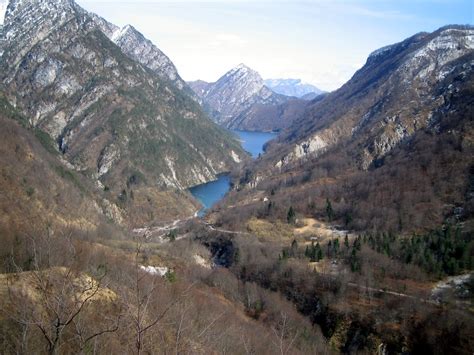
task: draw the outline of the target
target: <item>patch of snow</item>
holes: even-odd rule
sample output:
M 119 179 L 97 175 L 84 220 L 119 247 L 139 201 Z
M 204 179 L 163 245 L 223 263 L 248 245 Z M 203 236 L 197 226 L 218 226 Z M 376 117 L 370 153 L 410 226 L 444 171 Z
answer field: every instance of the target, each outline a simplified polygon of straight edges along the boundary
M 166 275 L 169 271 L 169 268 L 167 267 L 153 266 L 145 266 L 141 265 L 140 268 L 141 269 L 147 273 L 154 275 L 158 275 L 162 277 Z

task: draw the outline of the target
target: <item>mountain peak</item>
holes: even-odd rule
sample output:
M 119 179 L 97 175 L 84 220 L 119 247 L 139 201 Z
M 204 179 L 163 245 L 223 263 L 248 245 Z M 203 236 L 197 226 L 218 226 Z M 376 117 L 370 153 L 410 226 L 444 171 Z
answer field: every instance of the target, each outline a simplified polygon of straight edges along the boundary
M 237 70 L 252 70 L 252 69 L 243 63 L 241 63 L 234 69 Z
M 157 73 L 162 77 L 173 82 L 180 90 L 186 88 L 186 85 L 179 75 L 176 68 L 169 58 L 157 47 L 140 32 L 131 25 L 128 24 L 122 28 L 117 28 L 110 37 L 113 42 L 126 54 L 133 59 Z
M 236 74 L 243 75 L 247 75 L 249 74 L 255 77 L 261 78 L 259 73 L 246 65 L 242 63 L 236 67 L 230 70 L 226 75 L 232 75 Z
M 5 20 L 13 16 L 13 18 L 24 11 L 28 12 L 37 11 L 41 11 L 41 13 L 57 13 L 61 9 L 71 8 L 77 6 L 73 0 L 54 0 L 56 1 L 48 0 L 0 0 L 0 10 L 2 10 L 2 16 Z
M 323 93 L 323 91 L 316 87 L 310 84 L 304 82 L 300 79 L 289 78 L 287 79 L 268 79 L 264 81 L 265 85 L 277 93 L 288 96 L 292 96 L 300 98 L 304 97 L 309 94 L 314 94 L 307 97 L 313 98 Z
M 259 73 L 242 63 L 236 67 L 228 71 L 214 83 L 195 82 L 191 84 L 195 91 L 211 109 L 211 114 L 217 122 L 227 127 L 243 127 L 241 122 L 254 119 L 253 112 L 253 108 L 266 106 L 270 107 L 285 102 L 287 98 L 275 93 L 265 86 L 262 78 Z

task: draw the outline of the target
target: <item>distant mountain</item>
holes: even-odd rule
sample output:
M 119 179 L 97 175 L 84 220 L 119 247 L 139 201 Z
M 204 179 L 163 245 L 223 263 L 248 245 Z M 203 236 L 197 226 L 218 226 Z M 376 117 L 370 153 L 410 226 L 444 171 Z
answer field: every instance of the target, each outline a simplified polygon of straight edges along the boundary
M 288 110 L 276 108 L 285 103 L 292 98 L 275 93 L 265 85 L 263 80 L 259 74 L 255 71 L 241 63 L 239 66 L 231 70 L 214 83 L 208 83 L 201 81 L 188 83 L 202 100 L 205 108 L 215 120 L 216 122 L 225 127 L 235 129 L 268 131 L 273 130 L 278 130 L 286 127 L 293 117 L 284 116 L 283 111 L 288 112 Z M 269 111 L 280 116 L 268 120 L 268 113 Z
M 201 80 L 196 80 L 198 81 L 194 81 L 188 82 L 188 84 L 195 93 L 201 98 L 205 97 L 209 89 L 212 84 Z
M 264 81 L 264 84 L 275 92 L 283 95 L 295 97 L 310 100 L 325 92 L 310 84 L 302 82 L 300 79 L 268 79 Z
M 327 94 L 325 93 L 319 93 L 311 92 L 306 94 L 302 96 L 301 95 L 301 99 L 309 101 L 313 100 L 320 96 Z
M 317 101 L 309 103 L 304 112 L 279 138 L 268 146 L 266 155 L 256 165 L 249 183 L 253 187 L 257 181 L 270 191 L 280 191 L 286 202 L 292 185 L 299 184 L 293 193 L 294 201 L 303 211 L 307 208 L 306 201 L 312 200 L 314 206 L 323 206 L 327 197 L 333 200 L 340 216 L 351 215 L 352 228 L 392 230 L 413 230 L 438 226 L 447 218 L 453 218 L 454 211 L 462 211 L 463 218 L 474 217 L 474 201 L 472 191 L 474 156 L 474 128 L 472 124 L 474 115 L 474 26 L 448 26 L 431 33 L 419 33 L 402 42 L 377 50 L 369 56 L 366 63 L 344 86 Z M 292 182 L 287 182 L 291 171 Z
M 195 206 L 182 190 L 194 185 L 215 179 L 217 174 L 229 170 L 235 163 L 235 157 L 244 154 L 239 145 L 231 136 L 208 119 L 197 103 L 189 94 L 191 90 L 179 76 L 172 62 L 155 46 L 130 25 L 121 29 L 99 17 L 84 10 L 71 0 L 17 0 L 9 2 L 1 35 L 0 88 L 6 101 L 18 110 L 27 120 L 28 128 L 43 132 L 43 142 L 48 141 L 61 156 L 67 169 L 73 169 L 88 177 L 107 192 L 107 197 L 125 215 L 133 210 L 143 209 L 142 218 L 171 218 L 177 215 L 191 213 Z M 156 208 L 163 205 L 167 208 Z

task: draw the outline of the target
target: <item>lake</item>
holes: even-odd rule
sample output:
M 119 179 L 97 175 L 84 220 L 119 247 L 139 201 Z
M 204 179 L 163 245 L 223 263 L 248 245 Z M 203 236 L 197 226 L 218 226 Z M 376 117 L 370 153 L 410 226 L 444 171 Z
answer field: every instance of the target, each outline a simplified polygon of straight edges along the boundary
M 272 139 L 277 137 L 278 133 L 268 132 L 253 132 L 249 131 L 231 130 L 239 139 L 241 143 L 243 148 L 248 152 L 249 152 L 254 159 L 258 157 L 258 155 L 263 153 L 263 145 Z
M 198 212 L 198 216 L 201 217 L 214 205 L 223 198 L 230 188 L 230 179 L 228 175 L 224 174 L 219 176 L 217 180 L 204 184 L 198 185 L 189 189 L 192 194 L 204 207 Z M 253 158 L 259 157 L 257 156 L 263 153 L 263 147 L 265 143 L 277 136 L 276 133 L 259 132 L 239 131 L 231 131 L 237 135 L 244 149 L 245 150 L 250 153 Z
M 230 188 L 230 179 L 228 175 L 224 174 L 219 176 L 217 180 L 204 184 L 198 185 L 194 187 L 190 188 L 190 191 L 195 198 L 204 206 L 198 213 L 198 217 L 202 217 L 206 211 L 223 198 Z

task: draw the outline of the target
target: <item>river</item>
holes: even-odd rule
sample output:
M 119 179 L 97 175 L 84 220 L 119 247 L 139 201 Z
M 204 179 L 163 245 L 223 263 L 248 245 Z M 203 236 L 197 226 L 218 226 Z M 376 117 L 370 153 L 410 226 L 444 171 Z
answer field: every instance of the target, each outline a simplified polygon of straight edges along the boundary
M 223 198 L 230 188 L 230 179 L 228 175 L 224 174 L 219 176 L 217 180 L 208 183 L 195 186 L 190 189 L 190 191 L 195 198 L 204 206 L 198 213 L 198 216 L 202 217 L 206 212 L 210 208 Z M 237 136 L 241 143 L 243 148 L 248 152 L 249 152 L 254 159 L 263 153 L 263 148 L 266 143 L 277 136 L 277 133 L 240 131 L 236 130 L 232 132 Z

